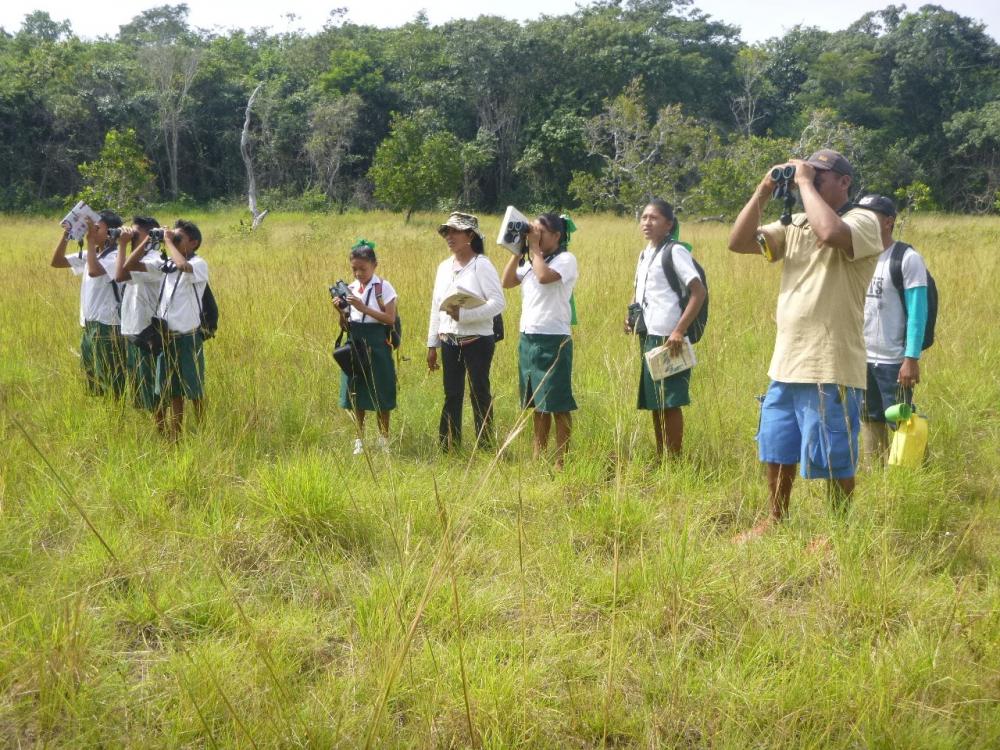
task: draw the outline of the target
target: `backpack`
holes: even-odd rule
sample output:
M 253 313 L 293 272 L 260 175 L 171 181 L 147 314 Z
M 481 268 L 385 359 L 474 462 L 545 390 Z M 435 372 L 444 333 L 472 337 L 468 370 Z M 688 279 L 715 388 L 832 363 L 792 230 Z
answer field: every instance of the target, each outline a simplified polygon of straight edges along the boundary
M 397 311 L 393 326 L 385 326 L 387 330 L 387 342 L 394 351 L 399 349 L 401 344 L 402 332 L 401 318 Z M 381 302 L 382 292 L 382 283 L 377 281 L 374 285 L 375 298 L 380 310 L 384 309 Z
M 206 283 L 204 291 L 199 303 L 200 325 L 199 330 L 204 341 L 214 337 L 218 329 L 219 317 L 219 309 L 216 300 L 209 284 Z
M 938 308 L 938 293 L 935 281 L 928 269 L 927 274 L 927 318 L 921 350 L 925 350 L 934 344 L 936 319 Z M 889 268 L 890 278 L 898 293 L 903 307 L 905 317 L 906 311 L 904 284 L 902 266 L 903 258 L 907 250 L 913 248 L 908 244 L 898 241 L 892 246 Z
M 667 281 L 674 293 L 679 297 L 682 314 L 691 298 L 688 289 L 682 285 L 672 262 L 672 251 L 675 244 L 679 244 L 690 252 L 690 248 L 682 243 L 671 243 L 666 253 L 661 253 L 661 263 Z M 701 340 L 707 325 L 709 300 L 707 278 L 704 269 L 692 255 L 692 261 L 706 290 L 706 297 L 704 303 L 695 318 L 691 323 L 686 334 L 692 344 Z

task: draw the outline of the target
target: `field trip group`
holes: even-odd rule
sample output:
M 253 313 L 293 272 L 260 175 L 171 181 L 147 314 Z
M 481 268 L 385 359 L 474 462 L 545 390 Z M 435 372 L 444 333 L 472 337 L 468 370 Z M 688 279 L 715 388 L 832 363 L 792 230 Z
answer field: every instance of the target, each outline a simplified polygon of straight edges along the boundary
M 932 336 L 935 295 L 922 257 L 908 245 L 892 241 L 897 209 L 890 198 L 872 194 L 851 202 L 852 166 L 840 153 L 826 149 L 769 170 L 742 209 L 729 235 L 729 250 L 782 264 L 776 339 L 756 438 L 760 460 L 766 465 L 770 507 L 768 516 L 738 539 L 756 538 L 786 515 L 797 465 L 803 478 L 827 478 L 832 501 L 844 503 L 853 491 L 862 428 L 866 453 L 876 461 L 886 452 L 889 434 L 883 411 L 892 404 L 912 402 L 912 389 L 920 380 L 919 358 Z M 579 263 L 569 248 L 575 227 L 569 216 L 546 212 L 527 224 L 521 253 L 512 253 L 500 273 L 485 255 L 484 236 L 474 215 L 454 211 L 438 229 L 450 252 L 437 268 L 430 303 L 426 361 L 430 371 L 442 370 L 444 398 L 438 429 L 440 448 L 451 451 L 462 442 L 462 410 L 468 384 L 477 448 L 490 449 L 495 441 L 490 373 L 496 342 L 503 337 L 504 289 L 521 288 L 518 353 L 520 407 L 532 410 L 535 458 L 545 457 L 553 424 L 555 428 L 554 464 L 562 467 L 569 445 L 576 402 L 572 390 L 574 295 Z M 51 263 L 81 275 L 81 360 L 90 391 L 132 399 L 136 406 L 152 412 L 160 431 L 175 439 L 180 435 L 185 398 L 200 419 L 204 392 L 203 339 L 212 332 L 207 265 L 197 253 L 202 235 L 194 224 L 182 220 L 165 230 L 151 217 L 136 217 L 127 229 L 118 215 L 106 210 L 87 232 L 85 248 L 67 254 L 68 234 L 60 240 Z M 682 408 L 690 404 L 690 368 L 659 378 L 646 355 L 655 350 L 678 358 L 704 331 L 708 294 L 705 274 L 680 236 L 672 206 L 654 197 L 643 207 L 638 224 L 646 244 L 639 257 L 624 330 L 637 335 L 641 355 L 637 407 L 651 412 L 657 455 L 680 453 L 683 434 Z M 393 351 L 399 344 L 397 294 L 389 280 L 378 275 L 375 243 L 358 239 L 348 255 L 354 282 L 330 288 L 343 332 L 334 354 L 341 367 L 340 405 L 355 414 L 355 455 L 373 447 L 388 450 L 390 413 L 396 406 L 397 382 Z M 782 220 L 760 224 L 767 202 L 794 189 L 805 210 L 791 214 L 789 197 Z M 365 413 L 375 412 L 379 428 L 373 445 L 364 442 Z

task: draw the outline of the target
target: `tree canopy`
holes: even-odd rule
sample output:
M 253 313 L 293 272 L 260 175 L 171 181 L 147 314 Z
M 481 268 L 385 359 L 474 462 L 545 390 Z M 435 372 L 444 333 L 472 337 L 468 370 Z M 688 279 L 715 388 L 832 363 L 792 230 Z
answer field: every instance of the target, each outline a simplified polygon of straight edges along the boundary
M 147 161 L 155 183 L 140 199 L 236 200 L 247 188 L 239 141 L 249 94 L 263 83 L 252 113 L 252 151 L 263 203 L 292 202 L 304 195 L 331 207 L 384 205 L 409 210 L 442 205 L 491 210 L 508 203 L 630 211 L 653 191 L 689 210 L 728 214 L 772 160 L 803 155 L 815 145 L 839 145 L 857 167 L 858 187 L 903 195 L 918 194 L 947 210 L 996 211 L 1000 195 L 1000 48 L 979 22 L 930 4 L 911 12 L 893 5 L 861 17 L 839 32 L 799 26 L 758 45 L 744 44 L 737 28 L 710 17 L 686 0 L 599 0 L 574 12 L 521 23 L 490 16 L 431 25 L 423 13 L 398 29 L 356 25 L 335 11 L 321 32 L 205 31 L 189 25 L 187 4 L 152 7 L 98 40 L 81 40 L 68 23 L 34 10 L 14 34 L 0 30 L 0 210 L 59 207 L 90 185 L 107 138 L 123 138 Z

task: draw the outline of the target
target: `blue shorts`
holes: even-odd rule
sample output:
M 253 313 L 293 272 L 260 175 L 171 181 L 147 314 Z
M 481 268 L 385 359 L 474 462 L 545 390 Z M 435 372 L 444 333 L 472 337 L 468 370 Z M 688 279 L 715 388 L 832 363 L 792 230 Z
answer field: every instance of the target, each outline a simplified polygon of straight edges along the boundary
M 864 421 L 873 422 L 885 422 L 884 411 L 891 406 L 901 403 L 912 405 L 912 388 L 903 388 L 898 382 L 898 375 L 902 364 L 879 364 L 867 363 L 867 389 L 865 395 L 865 407 L 862 417 Z M 891 424 L 894 430 L 896 424 Z
M 772 382 L 762 404 L 757 438 L 760 461 L 787 465 L 800 464 L 800 473 L 805 478 L 845 479 L 854 477 L 858 460 L 858 437 L 860 429 L 860 411 L 864 393 L 863 389 L 827 384 Z

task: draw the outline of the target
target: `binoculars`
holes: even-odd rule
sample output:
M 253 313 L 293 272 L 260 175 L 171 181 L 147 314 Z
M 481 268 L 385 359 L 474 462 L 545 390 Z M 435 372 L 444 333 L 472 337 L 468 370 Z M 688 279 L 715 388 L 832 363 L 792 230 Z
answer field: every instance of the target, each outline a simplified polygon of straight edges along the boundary
M 503 236 L 503 241 L 512 245 L 521 246 L 523 250 L 526 243 L 526 238 L 529 228 L 529 222 L 518 220 L 512 220 L 507 223 L 506 230 Z
M 772 193 L 772 199 L 784 199 L 783 211 L 780 219 L 782 225 L 787 226 L 792 222 L 791 208 L 794 204 L 795 199 L 792 189 L 794 184 L 795 166 L 790 164 L 779 167 L 775 167 L 771 170 L 770 177 L 776 183 Z
M 783 167 L 776 167 L 771 170 L 771 179 L 777 182 L 790 181 L 794 178 L 795 172 L 795 165 L 786 165 Z

